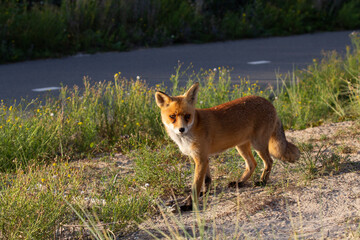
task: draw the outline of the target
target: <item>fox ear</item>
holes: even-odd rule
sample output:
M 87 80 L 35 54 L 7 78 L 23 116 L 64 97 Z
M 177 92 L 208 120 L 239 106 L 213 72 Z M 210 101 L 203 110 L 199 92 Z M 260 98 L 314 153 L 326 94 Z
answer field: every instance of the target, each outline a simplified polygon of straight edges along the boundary
M 190 88 L 184 95 L 185 98 L 187 102 L 194 105 L 195 104 L 197 100 L 197 96 L 199 89 L 199 83 L 194 83 L 196 84 L 193 84 Z
M 161 108 L 165 106 L 165 104 L 167 104 L 171 101 L 171 97 L 164 93 L 160 91 L 155 93 L 155 98 L 157 105 Z

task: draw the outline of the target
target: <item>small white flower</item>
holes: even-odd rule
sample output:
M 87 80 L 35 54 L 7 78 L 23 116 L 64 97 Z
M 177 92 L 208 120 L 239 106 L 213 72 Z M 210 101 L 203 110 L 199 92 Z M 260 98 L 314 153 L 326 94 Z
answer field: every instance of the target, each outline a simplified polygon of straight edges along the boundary
M 200 101 L 200 104 L 203 104 L 203 101 Z
M 275 97 L 275 100 L 279 99 L 277 98 L 279 97 Z
M 213 71 L 216 72 L 217 70 L 217 68 L 214 68 Z
M 145 183 L 145 186 L 146 188 L 150 186 L 149 183 Z
M 140 76 L 137 76 L 136 79 L 139 80 L 140 78 Z
M 50 116 L 53 117 L 54 115 L 54 113 L 50 113 Z

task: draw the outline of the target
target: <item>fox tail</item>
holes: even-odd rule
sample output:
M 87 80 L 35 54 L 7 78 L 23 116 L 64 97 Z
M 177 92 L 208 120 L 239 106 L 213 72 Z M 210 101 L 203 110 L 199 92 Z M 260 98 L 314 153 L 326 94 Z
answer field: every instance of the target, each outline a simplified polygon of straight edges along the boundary
M 283 127 L 281 122 L 280 119 L 277 119 L 276 125 L 269 142 L 269 148 L 270 154 L 274 157 L 283 161 L 294 163 L 295 161 L 299 159 L 300 155 L 300 152 L 298 148 L 293 144 L 287 141 L 285 135 Z

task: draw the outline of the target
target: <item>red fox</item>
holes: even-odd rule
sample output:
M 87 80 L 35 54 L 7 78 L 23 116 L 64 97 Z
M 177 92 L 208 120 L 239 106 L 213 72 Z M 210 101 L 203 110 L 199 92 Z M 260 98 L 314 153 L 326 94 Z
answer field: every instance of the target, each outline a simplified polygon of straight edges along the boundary
M 283 161 L 294 162 L 300 157 L 300 153 L 297 147 L 293 144 L 287 141 L 284 132 L 281 122 L 277 115 L 275 108 L 270 102 L 263 98 L 258 96 L 246 96 L 211 108 L 203 109 L 196 109 L 195 106 L 199 89 L 199 84 L 195 83 L 184 95 L 178 96 L 170 96 L 160 91 L 155 94 L 156 103 L 160 107 L 162 121 L 168 134 L 179 147 L 182 153 L 192 157 L 195 163 L 195 170 L 192 190 L 195 200 L 199 197 L 201 188 L 205 180 L 205 193 L 210 189 L 211 179 L 209 165 L 209 155 L 221 152 L 235 146 L 240 155 L 244 158 L 246 166 L 246 170 L 238 181 L 229 183 L 231 187 L 241 187 L 250 177 L 254 171 L 257 164 L 254 158 L 251 149 L 251 145 L 264 162 L 264 167 L 259 184 L 265 185 L 269 177 L 273 162 L 271 155 Z M 181 208 L 184 211 L 192 209 L 192 197 L 191 193 Z

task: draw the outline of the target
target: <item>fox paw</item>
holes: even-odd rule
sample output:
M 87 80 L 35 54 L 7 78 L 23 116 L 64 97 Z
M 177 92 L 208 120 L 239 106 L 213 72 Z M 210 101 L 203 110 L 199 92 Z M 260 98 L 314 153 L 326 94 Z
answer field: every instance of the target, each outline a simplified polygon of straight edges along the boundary
M 244 183 L 242 182 L 237 182 L 233 181 L 235 182 L 230 182 L 228 185 L 229 188 L 236 188 L 236 187 L 240 188 L 244 187 Z
M 193 211 L 192 210 L 192 204 L 185 204 L 179 207 L 181 212 Z
M 175 200 L 173 200 L 166 202 L 165 205 L 170 212 L 175 213 L 190 211 L 192 211 L 192 203 L 189 204 L 188 202 L 184 201 L 180 202 L 180 203 Z
M 176 204 L 176 200 L 169 200 L 165 202 L 165 206 L 174 206 Z
M 177 213 L 178 211 L 183 212 L 192 211 L 193 209 L 193 204 L 191 196 L 188 196 L 187 198 L 180 202 L 177 206 L 173 206 Z
M 255 186 L 265 187 L 266 185 L 266 181 L 257 181 L 256 183 L 255 181 Z

